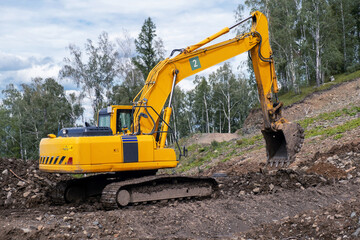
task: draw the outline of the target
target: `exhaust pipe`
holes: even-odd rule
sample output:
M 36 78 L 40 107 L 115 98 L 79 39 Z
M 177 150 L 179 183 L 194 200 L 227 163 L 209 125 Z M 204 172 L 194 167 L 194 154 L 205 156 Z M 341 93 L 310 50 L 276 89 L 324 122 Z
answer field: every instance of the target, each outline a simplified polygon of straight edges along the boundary
M 276 167 L 281 166 L 288 165 L 295 160 L 295 154 L 299 152 L 301 148 L 304 141 L 304 129 L 297 123 L 286 122 L 288 123 L 281 123 L 276 131 L 269 129 L 263 129 L 262 131 L 266 144 L 267 162 L 271 167 L 275 164 Z

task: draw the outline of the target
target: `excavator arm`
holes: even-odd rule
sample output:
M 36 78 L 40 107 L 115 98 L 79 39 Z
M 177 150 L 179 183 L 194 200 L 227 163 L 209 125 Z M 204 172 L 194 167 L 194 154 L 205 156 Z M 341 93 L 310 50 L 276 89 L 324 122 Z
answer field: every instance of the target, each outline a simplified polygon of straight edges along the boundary
M 154 135 L 161 134 L 157 143 L 157 148 L 164 148 L 167 135 L 168 125 L 170 119 L 172 94 L 174 90 L 174 86 L 185 78 L 200 72 L 208 68 L 245 52 L 250 51 L 257 84 L 259 97 L 264 120 L 264 126 L 262 130 L 266 143 L 268 158 L 268 163 L 282 164 L 292 162 L 296 153 L 300 150 L 304 138 L 303 134 L 303 130 L 297 123 L 290 123 L 285 119 L 281 117 L 281 113 L 282 103 L 278 101 L 277 95 L 278 89 L 272 54 L 269 41 L 268 24 L 266 17 L 259 11 L 253 13 L 250 17 L 238 23 L 231 27 L 227 27 L 215 34 L 194 45 L 190 46 L 185 49 L 177 49 L 173 51 L 170 57 L 158 63 L 149 74 L 143 88 L 134 99 L 134 114 L 133 133 L 137 134 Z M 219 37 L 229 32 L 232 28 L 249 19 L 252 19 L 252 26 L 250 32 L 235 37 L 235 38 L 202 48 L 201 47 Z M 170 94 L 169 106 L 164 109 L 163 122 L 161 128 L 158 126 L 161 112 Z M 177 56 L 171 57 L 175 51 L 181 51 Z

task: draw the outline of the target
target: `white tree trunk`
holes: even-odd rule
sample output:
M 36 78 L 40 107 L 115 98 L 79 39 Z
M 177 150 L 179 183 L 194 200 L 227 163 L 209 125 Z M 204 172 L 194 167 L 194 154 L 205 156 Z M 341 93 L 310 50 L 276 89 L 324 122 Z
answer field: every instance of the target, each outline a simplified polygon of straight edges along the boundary
M 222 133 L 222 129 L 221 120 L 221 111 L 219 111 L 219 116 L 220 114 L 219 118 L 220 122 L 219 120 L 219 132 Z
M 210 133 L 209 123 L 209 119 L 208 110 L 207 101 L 205 95 L 203 96 L 204 100 L 205 107 L 206 117 L 206 125 L 207 133 Z
M 291 84 L 295 91 L 295 93 L 297 93 L 298 95 L 296 84 L 296 79 L 295 64 L 294 60 L 292 44 L 290 44 L 290 62 L 289 67 L 290 65 L 290 70 Z
M 188 115 L 187 121 L 188 119 L 189 132 L 192 133 L 193 133 L 192 126 L 191 125 L 190 118 Z
M 20 127 L 19 130 L 19 141 L 20 149 L 21 159 L 24 159 L 24 151 L 22 139 L 22 132 Z
M 231 98 L 230 93 L 228 90 L 227 107 L 228 115 L 227 113 L 228 125 L 228 133 L 231 133 L 231 107 L 230 102 L 231 104 Z
M 316 60 L 316 82 L 317 86 L 320 86 L 322 83 L 321 65 L 320 48 L 320 32 L 319 11 L 319 7 L 318 3 L 315 3 L 314 6 L 317 18 L 317 20 L 315 26 L 315 42 Z
M 341 17 L 342 22 L 343 38 L 343 47 L 344 63 L 344 71 L 346 68 L 347 61 L 346 48 L 346 34 L 345 30 L 344 15 L 343 8 L 343 4 L 342 2 L 344 1 L 340 1 Z

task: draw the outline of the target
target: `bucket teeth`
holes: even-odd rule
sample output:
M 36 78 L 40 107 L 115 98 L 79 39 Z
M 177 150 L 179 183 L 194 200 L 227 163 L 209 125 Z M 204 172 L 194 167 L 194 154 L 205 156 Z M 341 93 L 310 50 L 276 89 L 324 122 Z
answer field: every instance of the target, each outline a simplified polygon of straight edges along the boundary
M 268 165 L 271 167 L 275 166 L 276 168 L 278 167 L 282 167 L 287 166 L 291 163 L 290 162 L 283 159 L 275 159 L 277 160 L 272 159 L 272 160 L 267 162 L 267 166 Z

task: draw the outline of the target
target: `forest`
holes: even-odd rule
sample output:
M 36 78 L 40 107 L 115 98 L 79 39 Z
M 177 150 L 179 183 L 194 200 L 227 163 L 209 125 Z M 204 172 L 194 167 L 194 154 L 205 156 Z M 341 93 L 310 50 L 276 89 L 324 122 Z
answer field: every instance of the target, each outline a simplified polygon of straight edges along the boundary
M 162 39 L 157 36 L 155 24 L 150 16 L 144 22 L 136 39 L 131 38 L 128 32 L 124 31 L 121 38 L 111 41 L 107 33 L 103 31 L 96 40 L 87 39 L 83 48 L 72 44 L 68 45 L 69 55 L 64 57 L 63 65 L 57 77 L 43 79 L 39 77 L 32 79 L 31 83 L 18 86 L 9 83 L 4 91 L 0 107 L 0 157 L 9 157 L 25 159 L 33 159 L 38 157 L 38 147 L 41 139 L 51 133 L 57 133 L 62 127 L 71 127 L 84 124 L 84 99 L 90 99 L 92 110 L 90 124 L 96 124 L 96 114 L 102 108 L 110 104 L 130 104 L 133 99 L 142 87 L 149 72 L 160 60 L 164 59 L 167 51 Z M 247 0 L 234 9 L 234 22 L 249 16 L 249 11 L 261 11 L 269 18 L 270 40 L 276 65 L 276 72 L 282 93 L 293 92 L 300 95 L 302 87 L 312 86 L 318 88 L 325 83 L 333 80 L 334 75 L 360 70 L 360 2 L 347 0 L 293 0 L 289 1 Z M 171 125 L 176 137 L 180 138 L 197 132 L 210 133 L 230 133 L 240 129 L 250 110 L 258 106 L 257 90 L 250 60 L 235 67 L 228 63 L 221 64 L 216 70 L 207 76 L 195 76 L 192 90 L 188 91 L 175 87 Z M 71 80 L 79 89 L 80 94 L 68 93 L 60 83 L 63 80 Z M 244 25 L 236 30 L 233 35 L 247 32 L 250 26 Z M 247 69 L 248 74 L 237 74 L 235 68 Z

